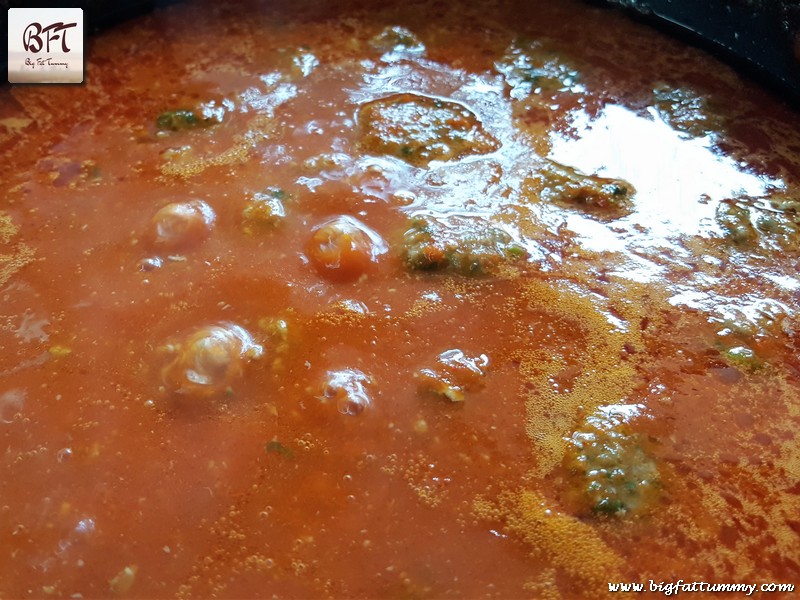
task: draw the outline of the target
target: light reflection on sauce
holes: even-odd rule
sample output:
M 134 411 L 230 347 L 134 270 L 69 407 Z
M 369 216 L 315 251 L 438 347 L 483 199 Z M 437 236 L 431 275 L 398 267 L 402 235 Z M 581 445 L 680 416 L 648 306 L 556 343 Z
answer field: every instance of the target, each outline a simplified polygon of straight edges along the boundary
M 695 235 L 719 231 L 713 223 L 716 202 L 698 202 L 703 197 L 717 201 L 738 195 L 759 196 L 766 194 L 769 188 L 783 188 L 782 181 L 749 172 L 732 158 L 715 153 L 710 136 L 688 139 L 658 118 L 638 114 L 621 105 L 608 105 L 593 122 L 585 114 L 578 114 L 573 124 L 578 131 L 575 137 L 556 134 L 551 136 L 552 146 L 551 159 L 577 168 L 585 172 L 626 179 L 636 187 L 635 212 L 631 216 L 614 221 L 610 226 L 626 228 L 627 245 L 619 234 L 578 215 L 569 217 L 569 227 L 580 234 L 584 245 L 595 250 L 623 250 L 626 245 L 638 247 L 655 247 L 669 244 L 678 236 Z M 643 226 L 646 230 L 640 234 L 633 225 Z

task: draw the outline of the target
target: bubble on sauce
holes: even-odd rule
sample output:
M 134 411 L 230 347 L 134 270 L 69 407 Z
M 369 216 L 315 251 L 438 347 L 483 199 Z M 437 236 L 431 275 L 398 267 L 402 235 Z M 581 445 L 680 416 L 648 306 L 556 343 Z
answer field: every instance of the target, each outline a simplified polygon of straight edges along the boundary
M 319 274 L 331 280 L 344 282 L 355 280 L 373 270 L 380 257 L 388 252 L 388 246 L 378 233 L 355 218 L 345 215 L 341 215 L 323 222 L 314 228 L 306 247 L 306 253 Z
M 408 459 L 405 465 L 400 467 L 403 478 L 422 504 L 431 507 L 438 507 L 446 500 L 449 495 L 452 478 L 430 458 L 420 453 Z
M 263 354 L 263 347 L 255 342 L 250 334 L 243 328 L 232 323 L 220 323 L 220 324 L 203 327 L 190 334 L 180 346 L 173 347 L 177 352 L 176 358 L 162 370 L 162 379 L 168 390 L 175 393 L 198 397 L 208 396 L 229 390 L 230 386 L 243 376 L 246 367 L 251 361 L 259 359 Z
M 57 541 L 54 554 L 61 560 L 66 560 L 68 556 L 80 551 L 94 536 L 97 528 L 95 519 L 91 517 L 83 517 L 74 524 L 68 531 L 65 536 Z M 43 569 L 47 570 L 54 561 L 53 556 L 44 560 L 41 565 Z M 68 504 L 62 506 L 62 510 L 70 508 Z
M 138 271 L 146 273 L 151 272 L 160 268 L 163 266 L 163 259 L 159 257 L 148 257 L 142 259 L 138 261 L 136 266 Z
M 343 369 L 336 371 L 327 371 L 322 393 L 318 398 L 323 402 L 335 402 L 338 410 L 342 415 L 357 416 L 373 403 L 369 389 L 374 383 L 371 378 L 358 369 Z
M 366 315 L 370 312 L 368 307 L 364 302 L 352 299 L 343 299 L 333 304 L 333 306 L 342 310 L 343 311 L 362 315 Z
M 0 395 L 0 423 L 9 424 L 13 423 L 21 412 L 24 406 L 27 393 L 25 390 L 17 388 L 9 390 Z
M 74 528 L 74 532 L 80 535 L 85 535 L 90 534 L 94 532 L 96 527 L 94 519 L 90 518 L 84 518 L 79 521 Z
M 489 362 L 487 354 L 470 355 L 459 349 L 450 349 L 443 352 L 438 356 L 434 365 L 420 369 L 414 374 L 421 390 L 443 397 L 453 402 L 464 402 L 466 392 L 473 391 L 481 388 L 483 384 L 482 380 L 485 376 Z
M 216 220 L 216 215 L 212 207 L 202 200 L 196 199 L 188 201 L 168 204 L 160 209 L 152 219 L 151 230 L 155 246 L 170 250 L 174 250 L 187 247 L 201 242 L 209 236 Z

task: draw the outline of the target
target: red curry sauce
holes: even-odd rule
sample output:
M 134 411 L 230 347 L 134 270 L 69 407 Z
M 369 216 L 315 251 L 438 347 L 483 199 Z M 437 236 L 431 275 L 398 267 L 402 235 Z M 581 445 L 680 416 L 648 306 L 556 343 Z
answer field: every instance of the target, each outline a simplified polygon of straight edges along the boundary
M 607 11 L 569 2 L 453 4 L 430 0 L 378 5 L 305 2 L 230 6 L 209 2 L 173 6 L 89 41 L 85 86 L 18 86 L 2 92 L 2 133 L 0 455 L 0 595 L 7 597 L 133 597 L 596 598 L 608 593 L 608 582 L 797 583 L 800 570 L 800 488 L 797 259 L 800 248 L 800 118 L 712 59 Z

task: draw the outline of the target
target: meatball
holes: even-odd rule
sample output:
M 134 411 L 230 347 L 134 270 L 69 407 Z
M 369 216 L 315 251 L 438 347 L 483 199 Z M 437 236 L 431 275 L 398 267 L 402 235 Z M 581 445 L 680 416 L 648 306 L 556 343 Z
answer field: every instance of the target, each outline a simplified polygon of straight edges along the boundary
M 214 226 L 216 215 L 212 208 L 204 201 L 197 199 L 189 201 L 169 204 L 161 208 L 152 219 L 151 231 L 155 246 L 169 251 L 182 249 L 201 242 L 209 236 Z
M 358 369 L 344 369 L 337 371 L 331 371 L 327 373 L 320 400 L 327 402 L 334 401 L 339 412 L 346 415 L 355 416 L 363 412 L 372 402 L 367 388 L 372 384 L 372 379 Z
M 225 100 L 221 98 L 206 101 L 198 104 L 193 108 L 186 108 L 164 111 L 156 117 L 156 129 L 160 132 L 174 132 L 207 127 L 221 123 L 228 109 Z
M 615 217 L 624 215 L 630 211 L 631 199 L 635 190 L 631 184 L 623 180 L 584 174 L 574 168 L 551 161 L 547 161 L 525 181 L 526 190 L 540 200 L 570 207 L 575 207 L 602 215 Z
M 356 219 L 346 216 L 339 216 L 323 223 L 315 228 L 307 245 L 307 254 L 313 265 L 321 275 L 334 281 L 351 281 L 372 270 L 377 263 L 379 256 L 387 251 L 387 246 L 381 237 L 374 231 Z
M 754 246 L 760 246 L 763 250 L 796 252 L 800 246 L 800 203 L 795 199 L 781 195 L 777 195 L 764 198 L 753 198 L 746 196 L 738 196 L 732 199 L 723 200 L 717 207 L 715 215 L 716 221 L 726 239 L 742 249 L 751 252 Z
M 754 243 L 757 239 L 758 234 L 752 223 L 750 213 L 747 207 L 733 201 L 723 201 L 717 207 L 715 214 L 715 218 L 718 224 L 724 233 L 725 237 L 736 245 L 742 246 Z
M 415 373 L 421 390 L 439 395 L 453 402 L 463 402 L 465 398 L 465 392 L 478 389 L 483 385 L 482 379 L 485 375 L 489 360 L 485 353 L 473 357 L 467 356 L 460 348 L 443 351 L 437 358 L 436 365 L 432 368 L 424 368 Z
M 721 358 L 731 366 L 742 372 L 753 373 L 770 367 L 770 362 L 776 355 L 775 348 L 786 343 L 787 337 L 794 338 L 796 334 L 793 316 L 780 303 L 769 300 L 763 300 L 750 304 L 739 304 L 735 307 L 722 305 L 717 308 L 718 314 L 708 320 L 715 325 L 716 332 L 713 338 L 713 345 L 720 353 Z
M 639 406 L 614 405 L 602 407 L 587 417 L 582 425 L 570 437 L 565 463 L 577 484 L 573 492 L 582 511 L 593 514 L 620 517 L 636 516 L 647 513 L 659 497 L 661 487 L 658 468 L 654 460 L 645 449 L 647 438 L 633 430 L 630 419 L 638 412 Z
M 709 100 L 688 88 L 675 88 L 662 82 L 653 89 L 653 106 L 661 119 L 671 126 L 675 130 L 691 137 L 701 137 L 722 132 L 725 127 L 724 119 L 718 115 L 714 108 L 709 106 Z
M 370 44 L 374 49 L 387 54 L 391 57 L 402 57 L 422 55 L 425 51 L 425 46 L 417 36 L 407 28 L 400 26 L 391 26 L 384 29 L 370 40 Z
M 198 329 L 187 338 L 184 343 L 175 348 L 177 353 L 172 362 L 163 369 L 162 375 L 164 383 L 168 391 L 195 397 L 206 397 L 228 390 L 234 382 L 242 376 L 248 363 L 263 356 L 263 347 L 256 343 L 248 332 L 240 326 L 230 323 L 221 323 Z
M 520 245 L 516 244 L 508 233 L 489 224 L 485 219 L 478 217 L 454 216 L 445 217 L 419 216 L 412 219 L 409 229 L 404 233 L 400 254 L 408 267 L 415 270 L 442 270 L 447 269 L 460 274 L 473 276 L 491 274 L 503 263 L 526 256 L 526 252 Z
M 164 112 L 158 115 L 156 119 L 156 126 L 159 131 L 178 131 L 207 125 L 202 116 L 198 116 L 197 112 L 191 110 L 179 109 Z
M 495 63 L 495 67 L 510 88 L 510 94 L 513 99 L 518 100 L 525 98 L 532 94 L 552 94 L 558 92 L 570 92 L 579 89 L 578 81 L 580 77 L 576 68 L 564 57 L 557 52 L 547 48 L 541 42 L 535 41 L 528 44 L 515 42 L 509 47 L 503 57 Z
M 408 93 L 393 95 L 368 102 L 361 107 L 358 114 L 358 120 L 361 131 L 361 146 L 369 152 L 394 156 L 416 166 L 427 166 L 431 160 L 454 160 L 465 156 L 492 152 L 499 147 L 499 142 L 485 131 L 477 116 L 466 107 L 455 102 Z
M 272 187 L 263 192 L 255 193 L 248 200 L 242 213 L 243 229 L 249 236 L 258 232 L 272 229 L 282 222 L 286 216 L 284 201 L 286 194 L 282 189 Z

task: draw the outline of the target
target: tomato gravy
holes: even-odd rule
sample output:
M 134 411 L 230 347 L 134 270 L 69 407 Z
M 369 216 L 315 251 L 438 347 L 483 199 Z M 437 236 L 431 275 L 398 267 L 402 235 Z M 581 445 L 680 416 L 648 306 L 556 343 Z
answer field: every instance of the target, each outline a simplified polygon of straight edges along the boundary
M 182 2 L 88 40 L 85 85 L 5 87 L 0 105 L 3 198 L 0 215 L 0 597 L 448 598 L 598 598 L 615 582 L 800 583 L 800 340 L 800 116 L 714 59 L 609 10 L 571 1 L 450 3 L 428 0 L 330 3 L 304 0 L 279 3 Z

